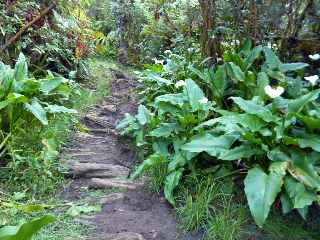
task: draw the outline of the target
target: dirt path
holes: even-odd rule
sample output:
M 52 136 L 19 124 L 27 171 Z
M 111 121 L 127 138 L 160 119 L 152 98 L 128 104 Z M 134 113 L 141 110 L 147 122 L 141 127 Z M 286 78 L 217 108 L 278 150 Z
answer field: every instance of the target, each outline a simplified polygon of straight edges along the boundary
M 115 128 L 116 124 L 122 119 L 125 113 L 135 113 L 137 108 L 136 101 L 132 92 L 135 86 L 135 82 L 133 78 L 118 71 L 113 71 L 114 79 L 110 87 L 111 95 L 105 98 L 102 104 L 91 109 L 83 119 L 83 123 L 88 129 L 88 133 L 77 133 L 70 145 L 69 149 L 64 153 L 64 158 L 69 159 L 70 174 L 74 180 L 63 193 L 63 199 L 84 199 L 87 193 L 86 189 L 104 189 L 107 194 L 95 200 L 103 206 L 102 212 L 87 219 L 97 228 L 87 239 L 94 240 L 200 240 L 200 236 L 182 236 L 177 229 L 177 223 L 172 210 L 162 197 L 150 194 L 146 189 L 147 183 L 139 182 L 131 182 L 127 178 L 135 161 L 135 154 L 129 148 L 130 140 L 121 138 Z

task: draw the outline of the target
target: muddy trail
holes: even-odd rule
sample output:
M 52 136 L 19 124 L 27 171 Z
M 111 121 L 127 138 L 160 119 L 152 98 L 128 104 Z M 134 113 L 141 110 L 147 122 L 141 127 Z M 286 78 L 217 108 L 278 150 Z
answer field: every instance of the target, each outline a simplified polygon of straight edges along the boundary
M 85 134 L 78 131 L 63 154 L 63 158 L 68 159 L 69 175 L 72 179 L 71 184 L 67 186 L 61 195 L 63 199 L 76 201 L 87 198 L 88 192 L 103 188 L 103 195 L 89 200 L 93 203 L 102 204 L 102 211 L 94 215 L 90 215 L 85 218 L 94 228 L 86 239 L 91 240 L 195 240 L 203 239 L 199 236 L 186 236 L 179 231 L 177 220 L 172 209 L 163 197 L 150 193 L 147 182 L 140 180 L 133 182 L 128 179 L 131 170 L 135 163 L 135 155 L 130 146 L 131 140 L 121 137 L 116 129 L 117 123 L 124 117 L 125 113 L 135 114 L 137 109 L 137 102 L 134 96 L 135 80 L 134 78 L 117 70 L 112 70 L 113 79 L 110 83 L 110 95 L 104 99 L 102 103 L 93 107 L 81 121 L 88 130 Z

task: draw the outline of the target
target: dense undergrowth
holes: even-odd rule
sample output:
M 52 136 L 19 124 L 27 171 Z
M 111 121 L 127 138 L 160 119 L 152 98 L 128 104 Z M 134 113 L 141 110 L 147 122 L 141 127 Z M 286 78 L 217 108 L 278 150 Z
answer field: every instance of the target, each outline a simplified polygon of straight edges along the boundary
M 91 81 L 94 87 L 93 89 L 78 84 L 75 88 L 75 92 L 69 97 L 68 106 L 78 113 L 74 114 L 68 114 L 64 113 L 48 117 L 48 124 L 44 127 L 39 124 L 34 126 L 37 130 L 30 133 L 25 126 L 20 131 L 16 131 L 8 141 L 12 154 L 20 154 L 20 158 L 13 156 L 9 165 L 11 171 L 3 171 L 3 177 L 7 179 L 1 186 L 1 205 L 0 210 L 1 214 L 0 225 L 16 225 L 44 215 L 55 216 L 55 223 L 41 233 L 34 239 L 59 239 L 67 237 L 84 237 L 87 231 L 91 227 L 75 221 L 74 215 L 70 214 L 71 210 L 76 211 L 82 207 L 89 212 L 98 211 L 97 207 L 88 205 L 84 202 L 66 203 L 60 202 L 53 197 L 57 192 L 58 187 L 66 183 L 64 176 L 65 170 L 62 163 L 58 159 L 58 154 L 60 150 L 68 141 L 72 136 L 76 129 L 84 130 L 79 121 L 88 108 L 93 105 L 99 103 L 108 92 L 108 83 L 112 75 L 106 69 L 118 67 L 114 64 L 99 60 L 89 60 L 88 64 L 92 70 Z M 50 149 L 50 160 L 43 158 L 43 155 L 48 146 Z M 50 145 L 44 145 L 48 143 L 42 139 L 48 139 L 50 136 Z M 20 144 L 23 140 L 24 144 Z
M 177 55 L 167 51 L 167 56 L 162 63 L 147 66 L 147 70 L 142 73 L 140 79 L 142 85 L 140 92 L 143 104 L 139 106 L 137 116 L 128 115 L 117 127 L 123 129 L 122 134 L 130 134 L 135 137 L 137 147 L 145 152 L 146 158 L 131 177 L 135 178 L 146 170 L 154 174 L 159 189 L 163 186 L 165 195 L 169 202 L 176 206 L 176 198 L 175 189 L 186 182 L 186 176 L 201 176 L 196 190 L 195 196 L 186 188 L 181 207 L 177 207 L 188 230 L 193 230 L 207 225 L 209 237 L 220 232 L 214 226 L 226 224 L 235 231 L 222 231 L 232 234 L 232 237 L 212 237 L 212 239 L 236 239 L 235 234 L 241 230 L 240 226 L 245 222 L 240 211 L 232 209 L 238 204 L 223 190 L 219 201 L 214 200 L 220 194 L 214 193 L 220 182 L 224 188 L 244 192 L 253 218 L 258 226 L 262 227 L 273 208 L 286 214 L 294 209 L 307 221 L 309 206 L 317 203 L 320 179 L 318 174 L 319 158 L 318 137 L 319 90 L 316 83 L 305 77 L 304 69 L 309 65 L 304 63 L 283 64 L 269 47 L 258 46 L 252 49 L 250 41 L 246 41 L 239 51 L 227 51 L 224 55 L 223 64 L 199 70 L 197 65 L 183 56 Z M 216 212 L 215 207 L 211 207 L 219 204 L 224 207 Z M 228 223 L 223 223 L 223 217 L 229 218 Z M 206 179 L 213 179 L 209 185 Z M 207 184 L 202 191 L 203 184 Z

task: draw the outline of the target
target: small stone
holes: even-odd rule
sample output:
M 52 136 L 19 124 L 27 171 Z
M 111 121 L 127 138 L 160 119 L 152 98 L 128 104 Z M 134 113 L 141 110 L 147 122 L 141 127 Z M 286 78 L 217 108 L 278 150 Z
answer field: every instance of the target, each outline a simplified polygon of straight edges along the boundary
M 108 204 L 110 203 L 124 198 L 124 194 L 122 193 L 114 193 L 110 194 L 106 196 L 101 198 L 99 202 L 99 203 L 103 205 Z
M 102 106 L 102 109 L 105 111 L 114 113 L 118 110 L 117 109 L 116 105 L 106 105 Z
M 143 236 L 141 234 L 129 232 L 122 232 L 124 233 L 113 234 L 107 235 L 105 239 L 104 237 L 104 240 L 145 240 Z
M 131 181 L 127 180 L 117 179 L 108 179 L 92 178 L 90 183 L 89 184 L 90 187 L 93 188 L 104 189 L 117 188 L 121 188 L 130 190 L 134 190 L 143 185 L 140 183 L 135 183 Z

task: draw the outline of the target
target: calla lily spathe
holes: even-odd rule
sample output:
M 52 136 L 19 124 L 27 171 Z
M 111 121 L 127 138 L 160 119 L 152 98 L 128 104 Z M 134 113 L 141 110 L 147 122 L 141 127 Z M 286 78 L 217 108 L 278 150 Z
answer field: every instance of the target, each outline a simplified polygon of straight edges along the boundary
M 304 77 L 304 79 L 310 82 L 312 86 L 315 86 L 318 80 L 319 80 L 319 76 L 318 75 L 314 75 L 312 76 Z
M 309 55 L 309 58 L 315 61 L 319 60 L 320 59 L 320 55 L 318 52 L 317 54 Z
M 271 87 L 270 85 L 267 85 L 264 90 L 265 90 L 265 92 L 269 97 L 274 98 L 281 96 L 284 92 L 285 91 L 283 87 L 279 86 L 275 87 Z

